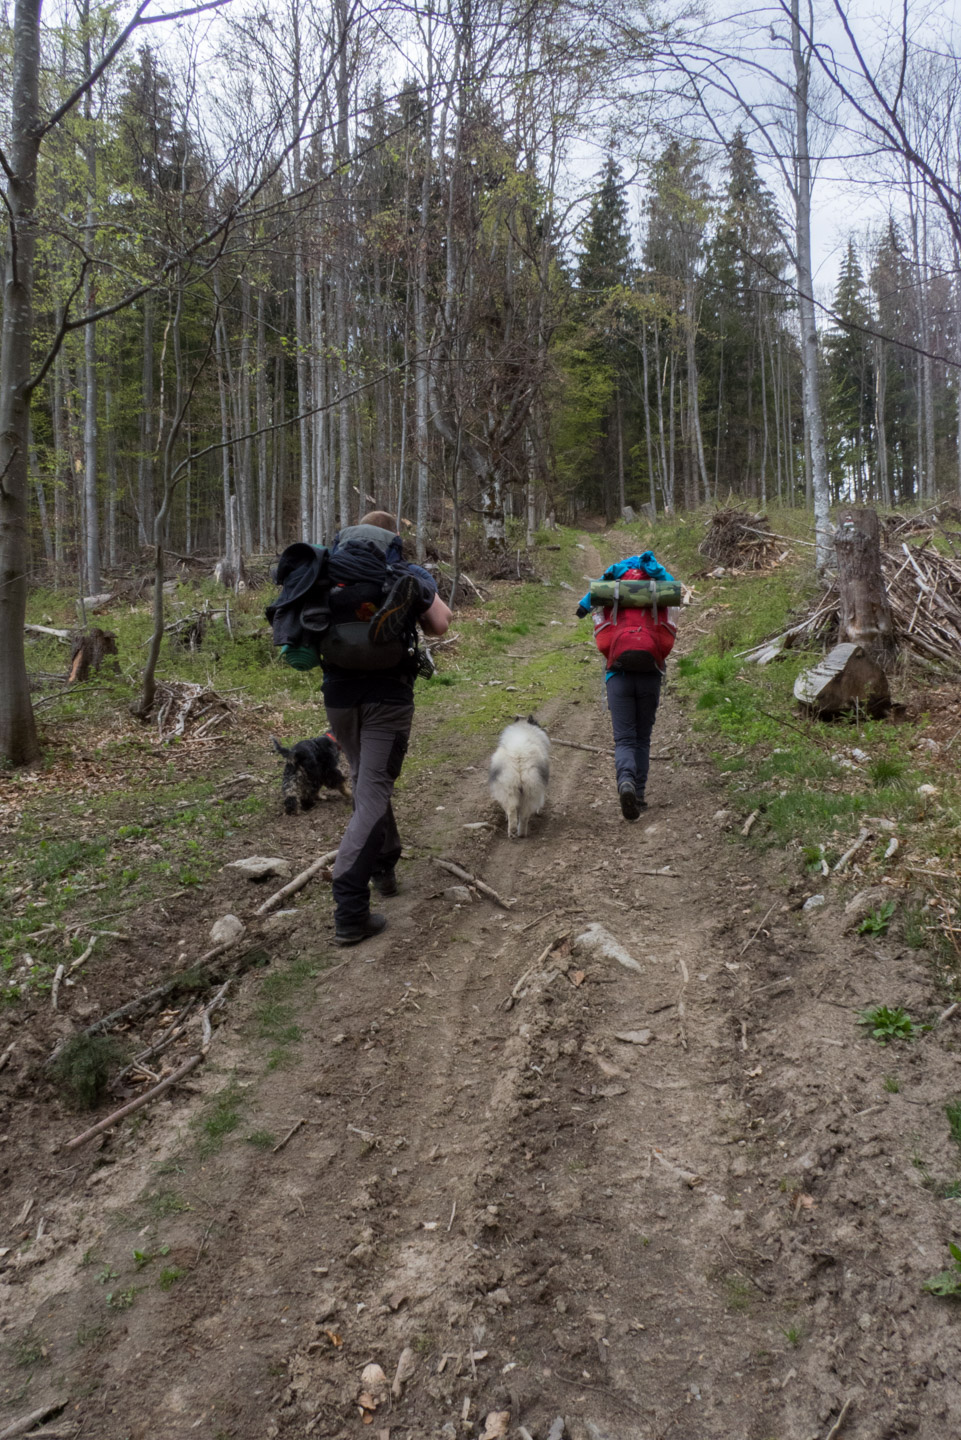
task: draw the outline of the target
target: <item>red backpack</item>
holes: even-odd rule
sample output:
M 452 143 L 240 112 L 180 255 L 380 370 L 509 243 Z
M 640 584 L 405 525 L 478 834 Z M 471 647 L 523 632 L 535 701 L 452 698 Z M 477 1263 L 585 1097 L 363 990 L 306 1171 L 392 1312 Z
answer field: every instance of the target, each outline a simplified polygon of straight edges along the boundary
M 611 606 L 605 606 L 602 613 L 594 612 L 594 637 L 598 648 L 606 660 L 608 669 L 627 672 L 664 672 L 666 659 L 674 645 L 676 632 L 670 608 L 631 608 L 615 603 Z M 630 580 L 647 578 L 642 571 L 631 569 L 620 578 Z

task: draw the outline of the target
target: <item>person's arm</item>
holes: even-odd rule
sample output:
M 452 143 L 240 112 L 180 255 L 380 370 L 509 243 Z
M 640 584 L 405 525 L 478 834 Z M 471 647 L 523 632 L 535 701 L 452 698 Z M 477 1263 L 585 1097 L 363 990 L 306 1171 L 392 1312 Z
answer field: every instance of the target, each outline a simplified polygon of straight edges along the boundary
M 437 593 L 426 611 L 420 616 L 419 621 L 421 627 L 426 634 L 437 637 L 444 635 L 448 629 L 452 619 L 452 611 Z

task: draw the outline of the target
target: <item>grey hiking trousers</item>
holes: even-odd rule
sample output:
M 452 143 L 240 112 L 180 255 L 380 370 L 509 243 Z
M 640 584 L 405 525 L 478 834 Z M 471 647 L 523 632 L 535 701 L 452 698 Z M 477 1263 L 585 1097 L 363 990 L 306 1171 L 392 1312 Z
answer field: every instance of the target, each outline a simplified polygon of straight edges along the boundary
M 369 882 L 373 876 L 394 870 L 402 847 L 390 800 L 407 751 L 414 710 L 413 704 L 364 702 L 348 709 L 327 708 L 328 726 L 347 757 L 353 794 L 353 813 L 342 838 L 332 872 L 336 922 L 340 925 L 365 920 L 370 908 Z

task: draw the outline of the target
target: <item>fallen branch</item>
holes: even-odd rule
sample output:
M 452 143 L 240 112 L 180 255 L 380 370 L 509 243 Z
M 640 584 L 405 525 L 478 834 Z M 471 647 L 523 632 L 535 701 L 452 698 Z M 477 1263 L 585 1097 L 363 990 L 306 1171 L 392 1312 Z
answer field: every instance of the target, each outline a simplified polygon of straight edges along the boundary
M 777 899 L 771 906 L 755 930 L 739 952 L 738 959 L 740 959 L 759 934 L 778 903 Z
M 857 852 L 869 838 L 871 832 L 863 828 L 854 843 L 849 847 L 834 866 L 832 873 L 837 873 L 843 869 Z
M 550 738 L 552 744 L 597 754 L 610 758 L 614 758 L 615 751 L 586 744 L 561 739 L 551 736 Z
M 64 1145 L 62 1149 L 72 1151 L 112 1127 L 128 1115 L 142 1108 L 181 1080 L 201 1063 L 204 1058 L 202 1052 L 192 1056 L 175 1071 L 158 1084 Z
M 51 1004 L 54 1011 L 58 1009 L 59 990 L 65 974 L 65 966 L 61 963 L 57 967 L 52 984 L 51 991 Z
M 24 629 L 25 633 L 47 636 L 54 638 L 65 643 L 69 641 L 71 632 L 36 624 L 25 624 Z
M 841 1429 L 849 1410 L 853 1403 L 854 1397 L 850 1396 L 844 1403 L 837 1419 L 827 1434 L 824 1440 L 835 1440 Z
M 651 1155 L 659 1164 L 685 1183 L 692 1189 L 704 1183 L 704 1178 L 696 1173 L 677 1165 L 669 1160 L 656 1148 L 652 1148 Z
M 0 1431 L 0 1440 L 13 1440 L 26 1434 L 37 1425 L 63 1410 L 69 1402 L 65 1399 L 44 1406 L 19 1419 Z
M 261 916 L 265 914 L 288 896 L 302 889 L 317 872 L 330 864 L 336 857 L 338 851 L 334 850 L 323 855 L 281 889 L 272 895 L 254 912 L 255 916 Z
M 306 1122 L 300 1117 L 277 1144 L 272 1147 L 271 1153 L 275 1154 L 282 1150 L 290 1140 Z
M 495 891 L 479 879 L 452 862 L 433 857 L 436 864 L 466 883 L 473 886 L 500 907 L 506 910 L 512 909 L 515 904 L 514 900 L 506 901 Z
M 86 962 L 95 947 L 97 943 L 98 935 L 94 934 L 83 953 L 71 963 L 67 972 L 68 976 Z

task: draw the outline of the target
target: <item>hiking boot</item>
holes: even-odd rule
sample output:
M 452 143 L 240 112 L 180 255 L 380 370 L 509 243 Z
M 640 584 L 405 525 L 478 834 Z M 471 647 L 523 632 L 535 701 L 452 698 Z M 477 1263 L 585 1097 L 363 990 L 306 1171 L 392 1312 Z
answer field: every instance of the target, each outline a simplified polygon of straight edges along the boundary
M 381 933 L 387 926 L 387 918 L 379 913 L 371 912 L 361 920 L 345 922 L 346 923 L 335 922 L 335 943 L 340 946 L 352 946 Z
M 636 821 L 644 804 L 643 800 L 639 802 L 634 786 L 630 783 L 619 787 L 619 794 L 620 806 L 623 817 L 629 821 Z
M 390 898 L 399 894 L 399 887 L 395 870 L 393 869 L 372 876 L 371 882 L 376 892 L 383 898 Z
M 421 597 L 420 582 L 412 574 L 401 574 L 391 587 L 381 606 L 373 615 L 370 622 L 369 639 L 374 644 L 385 644 L 403 637 L 411 630 L 413 617 L 412 613 L 414 605 Z

